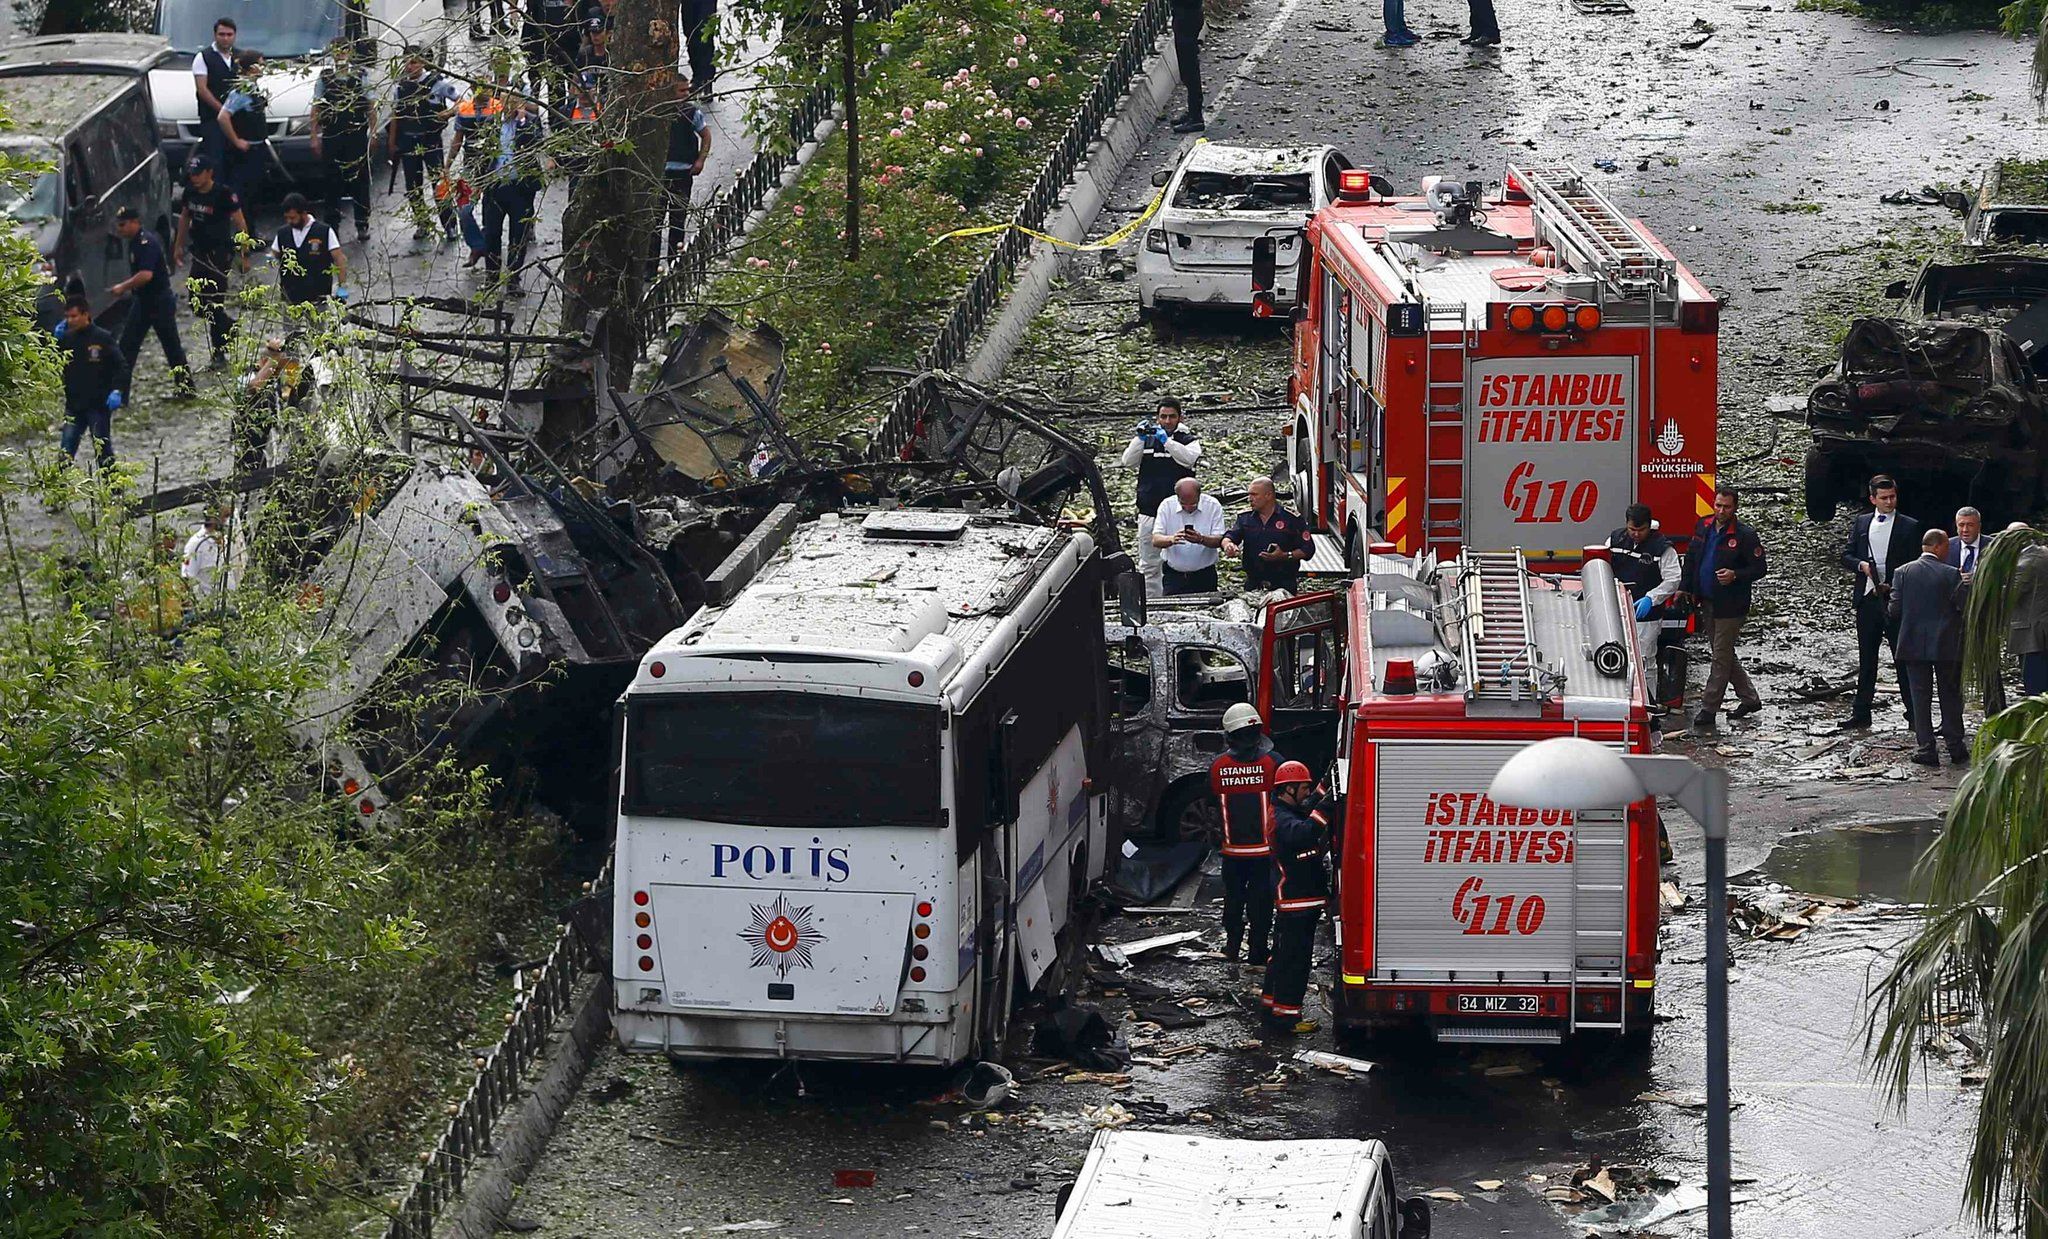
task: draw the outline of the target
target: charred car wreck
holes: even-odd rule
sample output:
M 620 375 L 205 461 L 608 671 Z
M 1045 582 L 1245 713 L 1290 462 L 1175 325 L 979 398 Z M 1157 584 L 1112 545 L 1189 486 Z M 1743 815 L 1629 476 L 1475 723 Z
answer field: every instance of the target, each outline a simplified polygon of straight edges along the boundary
M 1813 520 L 1829 520 L 1838 504 L 1861 502 L 1867 478 L 1882 472 L 1912 480 L 1911 501 L 1931 516 L 1958 502 L 1978 506 L 1994 521 L 2026 514 L 2040 498 L 2043 480 L 2042 452 L 2048 441 L 2041 388 L 2023 351 L 2002 329 L 1971 322 L 1863 318 L 1852 323 L 1836 367 L 1809 395 L 1805 420 L 1815 436 L 1805 462 L 1807 513 Z

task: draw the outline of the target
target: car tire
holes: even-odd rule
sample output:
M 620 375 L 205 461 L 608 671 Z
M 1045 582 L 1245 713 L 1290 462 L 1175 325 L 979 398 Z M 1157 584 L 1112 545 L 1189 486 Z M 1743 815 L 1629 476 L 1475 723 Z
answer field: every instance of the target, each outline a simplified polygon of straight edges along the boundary
M 1157 841 L 1168 844 L 1199 840 L 1219 848 L 1222 841 L 1221 809 L 1210 790 L 1206 774 L 1185 777 L 1172 786 L 1162 798 L 1155 824 L 1154 836 Z
M 1805 510 L 1808 519 L 1817 522 L 1832 521 L 1838 504 L 1833 491 L 1832 470 L 1828 459 L 1817 446 L 1807 450 L 1804 465 Z

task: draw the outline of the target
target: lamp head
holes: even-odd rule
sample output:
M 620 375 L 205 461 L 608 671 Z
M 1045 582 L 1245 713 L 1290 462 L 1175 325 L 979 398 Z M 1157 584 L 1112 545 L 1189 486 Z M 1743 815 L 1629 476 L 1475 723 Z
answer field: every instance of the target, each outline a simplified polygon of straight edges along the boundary
M 1648 793 L 1619 752 L 1607 746 L 1577 737 L 1555 737 L 1532 744 L 1509 759 L 1495 775 L 1487 795 L 1497 804 L 1525 808 L 1584 811 L 1622 808 L 1645 798 Z

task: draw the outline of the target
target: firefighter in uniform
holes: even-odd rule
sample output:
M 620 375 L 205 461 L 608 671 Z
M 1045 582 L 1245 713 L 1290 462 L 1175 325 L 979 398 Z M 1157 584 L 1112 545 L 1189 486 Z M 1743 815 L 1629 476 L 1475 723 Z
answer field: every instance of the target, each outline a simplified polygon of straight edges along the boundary
M 1158 596 L 1162 589 L 1161 550 L 1151 542 L 1155 516 L 1161 504 L 1174 495 L 1178 481 L 1193 477 L 1203 449 L 1193 432 L 1183 425 L 1180 400 L 1170 397 L 1160 401 L 1155 420 L 1141 424 L 1122 455 L 1121 464 L 1139 469 L 1136 485 L 1137 537 L 1140 563 L 1149 595 Z
M 337 171 L 337 179 L 351 200 L 357 237 L 368 235 L 373 189 L 370 162 L 371 135 L 374 129 L 374 111 L 368 79 L 363 68 L 354 62 L 354 44 L 349 38 L 336 38 L 331 45 L 332 64 L 316 79 L 311 117 L 311 148 L 315 158 L 330 157 Z
M 226 346 L 236 324 L 225 308 L 229 269 L 236 260 L 236 237 L 247 232 L 246 216 L 239 196 L 220 179 L 210 158 L 196 154 L 187 167 L 188 182 L 171 253 L 171 268 L 177 268 L 189 250 L 191 299 L 195 313 L 207 323 L 213 367 L 224 363 Z M 241 265 L 246 272 L 249 260 L 243 255 Z
M 272 241 L 278 264 L 280 294 L 286 307 L 321 304 L 334 297 L 346 301 L 346 259 L 340 249 L 338 236 L 330 226 L 314 218 L 307 198 L 295 193 L 287 195 L 283 203 L 284 225 Z
M 1303 1018 L 1303 1002 L 1311 973 L 1316 929 L 1331 890 L 1328 861 L 1330 847 L 1328 823 L 1313 789 L 1313 777 L 1302 763 L 1290 761 L 1280 765 L 1273 777 L 1271 848 L 1274 879 L 1274 926 L 1272 950 L 1260 999 L 1268 1019 L 1291 1026 L 1295 1032 L 1314 1032 L 1315 1022 Z
M 1651 508 L 1636 502 L 1625 509 L 1625 526 L 1611 533 L 1608 544 L 1614 574 L 1626 587 L 1633 604 L 1638 649 L 1654 706 L 1663 700 L 1659 646 L 1666 603 L 1679 589 L 1682 579 L 1682 564 L 1676 549 L 1654 526 Z
M 1220 804 L 1223 825 L 1222 864 L 1226 950 L 1232 975 L 1237 975 L 1243 932 L 1249 920 L 1250 938 L 1248 960 L 1254 969 L 1267 965 L 1273 908 L 1270 833 L 1273 816 L 1272 801 L 1273 777 L 1283 762 L 1264 733 L 1259 711 L 1248 703 L 1237 703 L 1226 712 L 1223 723 L 1228 749 L 1211 764 L 1210 785 Z

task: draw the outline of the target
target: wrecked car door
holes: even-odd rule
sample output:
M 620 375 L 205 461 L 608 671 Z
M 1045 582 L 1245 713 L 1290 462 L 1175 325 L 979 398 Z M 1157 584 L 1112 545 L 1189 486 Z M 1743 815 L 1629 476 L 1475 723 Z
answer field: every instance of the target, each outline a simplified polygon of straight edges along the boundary
M 1321 777 L 1336 756 L 1337 719 L 1344 686 L 1344 655 L 1343 594 L 1324 591 L 1268 604 L 1261 636 L 1257 706 L 1267 723 L 1276 748 L 1290 759 L 1300 761 Z

